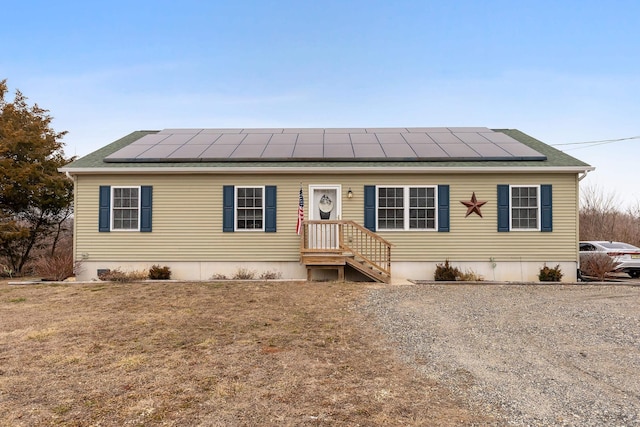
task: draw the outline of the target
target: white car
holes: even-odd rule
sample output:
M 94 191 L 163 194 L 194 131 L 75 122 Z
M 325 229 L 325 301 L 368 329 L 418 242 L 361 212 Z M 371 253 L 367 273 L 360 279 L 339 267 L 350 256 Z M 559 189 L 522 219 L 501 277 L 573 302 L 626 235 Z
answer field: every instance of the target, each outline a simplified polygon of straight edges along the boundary
M 612 258 L 615 262 L 619 263 L 615 271 L 626 273 L 633 278 L 640 278 L 640 248 L 623 242 L 605 241 L 581 241 L 579 244 L 579 251 L 581 256 L 586 254 L 595 253 L 604 253 Z

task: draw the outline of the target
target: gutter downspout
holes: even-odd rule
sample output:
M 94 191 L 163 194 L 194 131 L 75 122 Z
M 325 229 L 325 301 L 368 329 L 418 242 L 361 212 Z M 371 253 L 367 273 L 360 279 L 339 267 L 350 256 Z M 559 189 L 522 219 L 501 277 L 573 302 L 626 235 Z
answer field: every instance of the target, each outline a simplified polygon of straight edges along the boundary
M 77 232 L 77 222 L 75 217 L 76 211 L 76 206 L 75 206 L 77 198 L 77 187 L 76 176 L 72 176 L 69 171 L 65 171 L 65 176 L 73 182 L 73 234 L 72 239 L 73 251 L 73 255 L 74 269 L 73 267 L 74 276 L 77 276 L 78 272 L 76 269 L 79 261 L 76 256 L 77 252 L 77 244 L 76 240 Z

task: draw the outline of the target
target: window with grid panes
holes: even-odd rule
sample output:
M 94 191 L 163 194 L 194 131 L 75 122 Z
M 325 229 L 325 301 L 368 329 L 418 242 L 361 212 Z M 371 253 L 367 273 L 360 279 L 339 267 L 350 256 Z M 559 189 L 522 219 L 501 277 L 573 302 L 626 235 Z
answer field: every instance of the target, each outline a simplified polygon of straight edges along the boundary
M 511 186 L 511 229 L 516 230 L 520 229 L 531 230 L 539 229 L 539 187 L 535 186 Z
M 236 187 L 236 230 L 264 230 L 264 225 L 263 221 L 264 217 L 264 200 L 263 196 L 264 192 L 264 187 Z
M 435 229 L 435 217 L 436 213 L 435 200 L 435 188 L 431 187 L 421 187 L 415 188 L 411 187 L 409 191 L 410 202 L 409 207 L 409 229 Z
M 139 230 L 139 191 L 139 187 L 112 187 L 112 230 Z
M 406 187 L 378 187 L 377 228 L 381 230 L 426 230 L 435 229 L 436 225 L 436 204 L 435 187 Z

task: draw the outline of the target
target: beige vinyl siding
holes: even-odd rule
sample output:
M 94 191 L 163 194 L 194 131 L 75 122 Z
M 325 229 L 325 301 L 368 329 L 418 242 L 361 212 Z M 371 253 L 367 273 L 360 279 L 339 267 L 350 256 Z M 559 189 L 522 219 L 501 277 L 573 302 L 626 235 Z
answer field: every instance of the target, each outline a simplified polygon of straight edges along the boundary
M 138 261 L 157 262 L 180 261 L 297 261 L 299 257 L 299 237 L 295 233 L 299 187 L 302 182 L 305 200 L 305 218 L 308 218 L 309 198 L 308 186 L 340 184 L 342 188 L 342 219 L 350 219 L 362 224 L 364 213 L 364 185 L 450 185 L 450 232 L 423 231 L 381 232 L 381 236 L 395 244 L 392 253 L 393 261 L 442 261 L 447 258 L 458 261 L 506 260 L 559 261 L 575 261 L 577 257 L 577 178 L 576 174 L 505 174 L 410 174 L 245 175 L 81 175 L 77 177 L 76 218 L 76 257 L 97 261 Z M 497 184 L 530 185 L 552 184 L 553 188 L 553 233 L 544 233 L 536 231 L 497 233 Z M 100 185 L 118 186 L 153 185 L 153 232 L 98 232 L 98 194 Z M 277 185 L 277 232 L 245 231 L 222 233 L 222 185 L 251 186 Z M 488 201 L 481 209 L 483 218 L 473 214 L 465 218 L 466 208 L 460 201 L 469 200 L 474 190 L 478 199 Z M 355 195 L 351 200 L 345 196 L 350 187 Z
M 422 232 L 421 237 L 415 238 L 418 233 L 404 232 L 380 232 L 379 234 L 396 245 L 393 250 L 393 259 L 400 261 L 434 261 L 448 259 L 458 261 L 488 261 L 492 258 L 501 261 L 518 261 L 522 260 L 541 261 L 549 260 L 568 261 L 575 261 L 577 257 L 577 177 L 573 175 L 532 175 L 522 176 L 512 174 L 508 175 L 449 176 L 446 180 L 439 180 L 433 184 L 450 184 L 450 233 Z M 497 232 L 497 188 L 498 184 L 521 185 L 532 185 L 551 184 L 553 199 L 553 232 L 523 231 Z M 478 200 L 487 202 L 481 209 L 483 218 L 473 213 L 466 218 L 467 207 L 459 201 L 469 201 L 474 191 Z

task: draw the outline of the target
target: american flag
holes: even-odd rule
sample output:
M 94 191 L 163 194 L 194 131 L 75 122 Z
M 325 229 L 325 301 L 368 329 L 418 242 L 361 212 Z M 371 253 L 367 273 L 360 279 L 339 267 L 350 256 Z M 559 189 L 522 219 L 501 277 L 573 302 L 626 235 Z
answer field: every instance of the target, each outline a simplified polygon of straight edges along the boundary
M 302 186 L 300 188 L 299 194 L 298 215 L 297 223 L 296 228 L 296 232 L 299 236 L 300 235 L 302 230 L 302 222 L 304 219 L 304 200 Z

